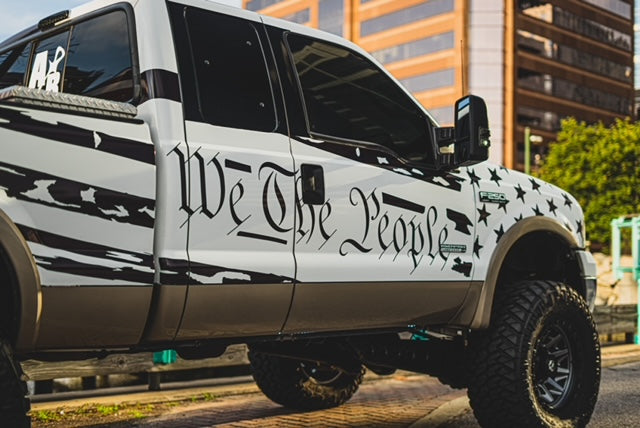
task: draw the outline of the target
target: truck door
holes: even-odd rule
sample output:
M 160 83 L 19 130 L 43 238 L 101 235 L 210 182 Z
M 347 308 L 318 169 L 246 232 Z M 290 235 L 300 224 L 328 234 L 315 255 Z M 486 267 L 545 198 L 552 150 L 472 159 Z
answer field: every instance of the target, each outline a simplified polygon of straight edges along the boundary
M 189 231 L 190 285 L 181 327 L 177 339 L 209 338 L 218 336 L 274 334 L 280 331 L 289 308 L 293 287 L 294 169 L 281 99 L 273 94 L 280 94 L 272 55 L 261 23 L 245 11 L 223 8 L 211 3 L 207 10 L 170 3 L 170 11 L 181 77 L 185 115 L 185 127 L 189 153 L 182 153 L 189 161 L 190 191 L 187 206 L 190 214 Z
M 286 39 L 306 112 L 307 134 L 292 136 L 292 150 L 299 175 L 300 218 L 297 222 L 295 255 L 297 263 L 296 290 L 285 332 L 400 326 L 408 324 L 445 323 L 456 314 L 468 291 L 473 270 L 474 206 L 472 188 L 461 173 L 438 172 L 435 168 L 436 153 L 430 134 L 432 124 L 424 112 L 393 79 L 362 55 L 339 45 L 288 32 Z

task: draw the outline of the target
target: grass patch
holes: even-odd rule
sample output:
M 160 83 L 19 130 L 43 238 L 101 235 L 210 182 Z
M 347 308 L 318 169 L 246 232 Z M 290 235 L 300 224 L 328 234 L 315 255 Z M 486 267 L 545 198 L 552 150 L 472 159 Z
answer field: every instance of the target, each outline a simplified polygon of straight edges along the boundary
M 37 411 L 34 416 L 37 421 L 46 423 L 49 422 L 56 422 L 61 420 L 64 414 L 57 411 L 49 410 Z
M 117 405 L 114 405 L 110 406 L 98 406 L 96 410 L 99 413 L 103 416 L 110 416 L 116 414 L 121 410 L 121 406 Z
M 216 396 L 211 393 L 207 392 L 205 393 L 190 397 L 189 401 L 193 403 L 201 402 L 212 401 L 216 399 Z

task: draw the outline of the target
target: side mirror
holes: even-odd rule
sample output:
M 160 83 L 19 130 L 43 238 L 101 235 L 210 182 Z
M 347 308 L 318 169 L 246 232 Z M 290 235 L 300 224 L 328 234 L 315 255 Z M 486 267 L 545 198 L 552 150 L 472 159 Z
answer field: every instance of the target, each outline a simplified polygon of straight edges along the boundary
M 469 95 L 458 100 L 455 105 L 455 128 L 436 128 L 434 137 L 437 144 L 442 165 L 451 168 L 472 165 L 488 159 L 488 150 L 490 146 L 490 132 L 488 124 L 487 109 L 484 100 L 477 96 Z

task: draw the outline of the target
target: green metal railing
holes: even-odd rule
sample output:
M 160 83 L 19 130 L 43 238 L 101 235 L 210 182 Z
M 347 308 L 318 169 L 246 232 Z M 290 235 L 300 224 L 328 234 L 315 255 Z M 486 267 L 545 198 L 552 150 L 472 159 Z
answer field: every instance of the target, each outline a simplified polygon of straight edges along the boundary
M 634 278 L 638 285 L 638 298 L 640 301 L 640 256 L 639 252 L 640 242 L 640 214 L 633 216 L 626 216 L 620 217 L 611 221 L 612 235 L 611 250 L 613 261 L 613 271 L 616 279 L 619 280 L 623 278 L 624 273 L 632 273 Z M 632 258 L 633 262 L 632 266 L 621 266 L 622 247 L 621 243 L 622 235 L 622 229 L 631 229 L 631 244 Z M 634 344 L 640 344 L 640 302 L 638 302 L 636 332 L 634 338 Z

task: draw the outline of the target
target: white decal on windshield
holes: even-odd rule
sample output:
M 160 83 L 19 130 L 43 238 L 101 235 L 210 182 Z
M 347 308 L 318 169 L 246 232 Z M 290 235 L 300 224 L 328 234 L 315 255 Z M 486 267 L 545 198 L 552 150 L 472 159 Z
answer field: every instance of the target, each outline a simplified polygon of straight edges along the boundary
M 61 73 L 57 70 L 60 63 L 65 56 L 65 50 L 60 46 L 58 46 L 55 53 L 53 61 L 48 61 L 48 51 L 39 52 L 35 57 L 29 82 L 29 88 L 45 89 L 46 91 L 59 92 L 60 89 Z

